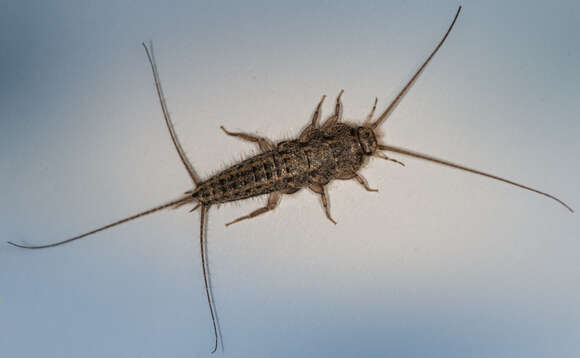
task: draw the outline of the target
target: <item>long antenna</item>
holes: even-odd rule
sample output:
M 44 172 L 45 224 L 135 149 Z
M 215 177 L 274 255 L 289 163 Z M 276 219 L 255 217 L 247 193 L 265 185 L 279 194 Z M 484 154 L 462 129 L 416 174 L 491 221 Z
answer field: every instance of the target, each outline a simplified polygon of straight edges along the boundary
M 88 232 L 65 240 L 50 244 L 44 245 L 34 246 L 18 244 L 10 241 L 6 242 L 9 244 L 20 248 L 31 249 L 40 249 L 53 247 L 63 245 L 71 242 L 94 234 L 111 228 L 119 225 L 133 220 L 153 213 L 172 206 L 180 206 L 188 202 L 194 201 L 192 197 L 188 195 L 188 196 L 169 202 L 153 208 L 147 210 L 126 218 L 117 221 Z
M 427 59 L 415 73 L 405 86 L 397 95 L 384 112 L 379 116 L 377 120 L 369 126 L 374 129 L 378 127 L 390 114 L 396 107 L 417 79 L 443 44 L 451 31 L 459 15 L 462 8 L 463 7 L 459 6 L 454 18 L 447 31 L 436 47 L 431 53 Z
M 473 169 L 451 162 L 428 155 L 416 152 L 403 148 L 380 144 L 378 144 L 379 149 L 397 153 L 433 162 L 443 165 L 466 171 L 487 177 L 513 185 L 536 193 L 547 197 L 554 200 L 573 213 L 574 211 L 571 207 L 561 200 L 552 195 L 507 179 L 496 176 L 488 173 Z

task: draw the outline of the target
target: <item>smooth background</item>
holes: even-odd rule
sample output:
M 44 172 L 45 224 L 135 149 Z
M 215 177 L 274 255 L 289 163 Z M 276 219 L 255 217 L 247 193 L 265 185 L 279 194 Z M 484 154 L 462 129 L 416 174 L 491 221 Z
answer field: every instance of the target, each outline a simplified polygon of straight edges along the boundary
M 296 135 L 309 119 L 322 93 L 329 95 L 324 111 L 329 115 L 336 93 L 344 87 L 344 117 L 361 121 L 378 95 L 383 109 L 438 42 L 456 10 L 457 1 L 297 2 L 207 2 L 61 1 L 3 2 L 0 18 L 0 238 L 35 244 L 60 240 L 177 197 L 191 186 L 166 133 L 141 41 L 153 40 L 168 103 L 184 146 L 197 170 L 205 177 L 255 151 L 252 146 L 221 134 L 219 124 L 279 139 Z M 580 219 L 552 201 L 507 185 L 424 162 L 393 155 L 408 164 L 406 168 L 375 159 L 362 172 L 380 193 L 367 193 L 355 182 L 336 182 L 328 189 L 336 227 L 325 218 L 318 197 L 307 191 L 285 198 L 275 212 L 225 229 L 223 224 L 263 204 L 256 200 L 210 210 L 208 233 L 211 271 L 225 346 L 217 355 L 233 357 L 357 356 L 376 357 L 577 357 L 580 353 Z M 553 193 L 580 210 L 580 128 L 579 121 L 580 5 L 574 1 L 463 1 L 464 10 L 444 47 L 383 128 L 384 140 L 492 172 Z M 198 247 L 199 214 L 183 209 L 159 213 L 76 243 L 51 250 L 27 251 L 0 244 L 0 354 L 4 357 L 207 357 L 213 339 L 203 290 Z

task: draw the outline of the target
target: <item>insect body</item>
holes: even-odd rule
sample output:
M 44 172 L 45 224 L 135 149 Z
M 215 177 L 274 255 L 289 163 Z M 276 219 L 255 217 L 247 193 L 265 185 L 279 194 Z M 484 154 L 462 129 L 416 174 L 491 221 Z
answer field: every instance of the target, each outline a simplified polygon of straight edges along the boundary
M 290 194 L 307 187 L 321 195 L 329 219 L 333 221 L 329 215 L 323 186 L 335 179 L 363 178 L 357 173 L 365 161 L 365 155 L 371 155 L 377 145 L 373 132 L 364 127 L 356 127 L 341 123 L 332 123 L 325 128 L 315 128 L 319 111 L 317 109 L 312 125 L 305 129 L 299 139 L 282 142 L 274 146 L 266 139 L 251 136 L 247 134 L 224 132 L 233 136 L 243 136 L 249 140 L 256 140 L 263 152 L 229 168 L 200 184 L 192 193 L 192 197 L 202 205 L 208 206 L 214 204 L 243 199 L 259 195 L 269 194 L 267 206 L 230 223 L 256 216 L 274 208 L 280 200 L 280 194 Z
M 132 216 L 75 237 L 48 245 L 32 246 L 10 243 L 15 246 L 30 249 L 37 249 L 58 246 L 93 234 L 169 207 L 177 207 L 191 203 L 197 204 L 192 210 L 200 209 L 200 244 L 202 267 L 205 289 L 215 337 L 213 352 L 217 349 L 218 337 L 217 322 L 207 274 L 207 254 L 204 231 L 208 209 L 213 205 L 268 194 L 267 205 L 226 224 L 231 224 L 260 215 L 276 208 L 283 194 L 291 194 L 307 187 L 320 196 L 327 218 L 336 224 L 329 211 L 325 186 L 333 180 L 356 180 L 369 191 L 375 191 L 358 172 L 370 157 L 378 157 L 403 165 L 399 161 L 385 155 L 384 151 L 398 153 L 481 175 L 523 188 L 553 199 L 572 212 L 571 208 L 561 200 L 549 194 L 497 176 L 403 148 L 390 146 L 379 142 L 380 134 L 377 130 L 401 100 L 445 41 L 456 21 L 461 10 L 460 6 L 451 24 L 442 39 L 409 81 L 377 119 L 373 120 L 377 99 L 363 124 L 345 123 L 341 117 L 341 91 L 337 98 L 333 115 L 320 124 L 320 112 L 325 96 L 319 102 L 309 124 L 296 139 L 285 141 L 275 144 L 268 139 L 250 134 L 230 132 L 221 127 L 225 134 L 258 144 L 261 153 L 234 165 L 204 181 L 199 179 L 183 150 L 175 133 L 164 98 L 151 46 L 143 44 L 151 66 L 160 103 L 171 138 L 182 162 L 196 187 L 177 199 Z

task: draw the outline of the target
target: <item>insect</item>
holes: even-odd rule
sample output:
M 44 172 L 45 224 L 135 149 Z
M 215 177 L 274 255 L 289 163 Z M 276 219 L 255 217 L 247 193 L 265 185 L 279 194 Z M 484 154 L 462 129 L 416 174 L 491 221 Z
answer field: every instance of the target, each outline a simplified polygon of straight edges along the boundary
M 9 242 L 14 246 L 30 249 L 48 248 L 68 243 L 166 208 L 195 204 L 191 211 L 200 210 L 200 251 L 204 284 L 215 341 L 211 351 L 216 352 L 219 338 L 214 304 L 211 297 L 207 271 L 207 251 L 205 229 L 209 207 L 218 204 L 268 194 L 267 205 L 226 224 L 229 225 L 258 216 L 276 208 L 283 194 L 292 194 L 306 187 L 320 196 L 324 213 L 329 220 L 336 224 L 330 213 L 327 201 L 326 185 L 334 180 L 357 180 L 367 191 L 374 191 L 359 173 L 370 157 L 377 157 L 403 165 L 398 160 L 387 156 L 384 152 L 391 152 L 422 159 L 492 178 L 551 198 L 572 211 L 570 207 L 559 199 L 551 195 L 506 179 L 427 155 L 381 143 L 378 130 L 402 99 L 446 40 L 462 10 L 460 6 L 446 33 L 425 61 L 386 109 L 374 120 L 374 116 L 377 105 L 377 99 L 363 124 L 347 123 L 341 117 L 341 91 L 337 98 L 334 113 L 321 124 L 321 109 L 325 96 L 318 102 L 310 122 L 297 138 L 275 144 L 268 139 L 250 134 L 230 132 L 222 127 L 224 133 L 256 144 L 260 150 L 260 154 L 242 161 L 203 181 L 198 176 L 179 143 L 163 94 L 152 46 L 144 46 L 153 74 L 155 86 L 167 127 L 176 150 L 195 187 L 175 200 L 72 238 L 48 245 L 30 246 Z

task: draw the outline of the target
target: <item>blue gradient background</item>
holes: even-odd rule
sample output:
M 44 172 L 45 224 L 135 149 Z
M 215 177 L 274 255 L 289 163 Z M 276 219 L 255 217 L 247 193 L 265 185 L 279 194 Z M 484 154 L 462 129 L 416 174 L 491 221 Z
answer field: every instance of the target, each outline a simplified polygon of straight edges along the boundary
M 440 39 L 459 4 L 455 1 L 305 2 L 261 2 L 7 1 L 0 12 L 0 238 L 35 244 L 60 240 L 177 197 L 191 186 L 166 133 L 141 41 L 153 40 L 168 103 L 184 146 L 197 170 L 205 177 L 252 152 L 253 147 L 222 135 L 218 126 L 259 133 L 275 139 L 294 136 L 305 125 L 322 93 L 330 96 L 323 110 L 330 114 L 335 95 L 344 87 L 344 117 L 359 120 L 367 114 L 376 95 L 383 109 Z M 317 197 L 306 191 L 284 198 L 276 212 L 225 229 L 222 224 L 263 204 L 255 200 L 210 210 L 208 233 L 211 273 L 224 341 L 222 355 L 233 357 L 357 356 L 374 357 L 576 357 L 580 355 L 580 233 L 578 213 L 572 215 L 550 200 L 486 179 L 402 157 L 406 169 L 375 159 L 362 172 L 379 193 L 367 193 L 356 182 L 336 182 L 329 189 L 335 227 L 326 220 Z M 580 109 L 580 6 L 577 1 L 463 1 L 464 10 L 447 43 L 383 128 L 384 140 L 485 170 L 546 190 L 580 208 Z M 198 245 L 199 215 L 183 209 L 163 212 L 57 249 L 28 251 L 0 245 L 0 354 L 4 357 L 207 357 L 213 340 L 203 289 Z

